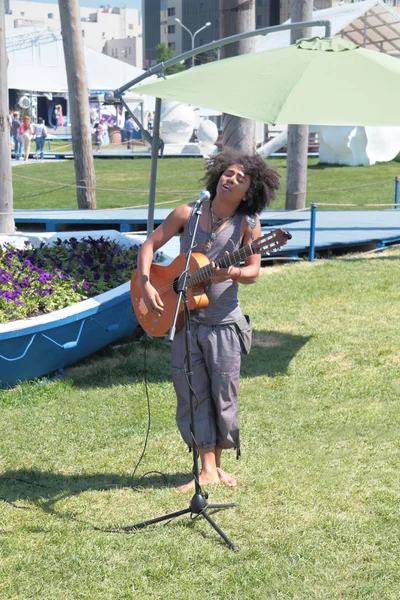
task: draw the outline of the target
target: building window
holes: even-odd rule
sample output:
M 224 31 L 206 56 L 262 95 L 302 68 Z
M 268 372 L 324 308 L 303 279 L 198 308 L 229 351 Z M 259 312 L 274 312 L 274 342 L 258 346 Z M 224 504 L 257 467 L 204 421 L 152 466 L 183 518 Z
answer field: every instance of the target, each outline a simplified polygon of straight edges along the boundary
M 175 16 L 176 12 L 175 14 L 175 7 L 170 7 L 172 8 L 168 8 L 168 16 Z
M 175 34 L 175 25 L 168 25 L 168 34 Z
M 114 50 L 112 47 L 111 52 L 112 57 L 114 57 Z
M 134 27 L 133 24 L 129 24 L 128 27 L 128 29 L 133 30 Z
M 131 46 L 130 48 L 129 46 L 129 54 L 133 53 L 131 52 L 132 50 Z
M 106 35 L 105 32 L 102 32 L 102 39 L 105 39 Z
M 82 35 L 82 38 L 86 37 L 85 36 L 85 30 L 83 30 L 81 31 Z
M 175 42 L 169 42 L 168 45 L 168 47 L 172 49 L 174 52 L 175 50 Z

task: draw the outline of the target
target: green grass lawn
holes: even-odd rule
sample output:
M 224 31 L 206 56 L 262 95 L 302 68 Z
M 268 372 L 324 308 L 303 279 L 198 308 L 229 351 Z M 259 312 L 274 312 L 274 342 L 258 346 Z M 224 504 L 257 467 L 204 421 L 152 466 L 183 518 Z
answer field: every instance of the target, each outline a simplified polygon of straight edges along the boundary
M 396 162 L 381 163 L 370 167 L 342 167 L 318 165 L 316 159 L 309 159 L 307 205 L 313 202 L 338 204 L 343 206 L 348 203 L 365 204 L 386 204 L 394 202 L 394 178 L 400 174 L 400 164 Z M 77 208 L 75 189 L 70 186 L 75 184 L 74 166 L 72 161 L 55 161 L 51 163 L 30 164 L 13 168 L 14 207 L 18 209 L 47 208 Z M 134 160 L 95 160 L 98 208 L 115 208 L 127 206 L 147 206 L 150 168 L 150 159 L 139 158 Z M 159 206 L 172 207 L 184 201 L 189 201 L 196 197 L 203 186 L 199 180 L 204 175 L 204 160 L 195 158 L 172 159 L 166 158 L 159 161 L 156 202 Z M 286 160 L 273 158 L 269 161 L 281 175 L 281 188 L 276 201 L 271 208 L 283 209 L 285 204 Z
M 400 249 L 392 249 L 365 258 L 355 255 L 314 265 L 307 263 L 264 269 L 256 286 L 240 286 L 242 308 L 253 316 L 255 330 L 253 352 L 243 359 L 240 407 L 243 458 L 236 462 L 232 451 L 226 456 L 225 468 L 238 476 L 239 484 L 234 491 L 218 486 L 209 489 L 211 502 L 237 502 L 239 507 L 217 513 L 214 519 L 240 548 L 238 554 L 230 551 L 204 519 L 181 518 L 163 527 L 143 530 L 133 535 L 105 533 L 93 528 L 116 528 L 187 507 L 191 495 L 182 498 L 174 489 L 189 477 L 191 461 L 174 423 L 175 398 L 169 375 L 169 347 L 156 340 L 149 345 L 145 367 L 143 346 L 139 343 L 107 349 L 67 370 L 67 379 L 46 384 L 30 383 L 0 393 L 0 498 L 0 537 L 0 596 L 2 600 L 157 600 L 260 600 L 264 599 L 323 600 L 399 600 L 400 530 L 400 414 L 399 303 Z M 141 453 L 147 426 L 145 368 L 152 414 L 149 444 L 137 476 L 156 471 L 141 482 L 141 492 L 129 488 L 131 472 Z M 133 170 L 143 163 L 133 160 Z

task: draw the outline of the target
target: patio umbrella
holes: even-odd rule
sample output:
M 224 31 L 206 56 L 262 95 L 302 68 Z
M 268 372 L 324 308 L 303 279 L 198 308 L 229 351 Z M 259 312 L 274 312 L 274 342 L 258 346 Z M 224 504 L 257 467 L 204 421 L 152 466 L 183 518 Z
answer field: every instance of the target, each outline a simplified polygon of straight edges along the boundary
M 294 46 L 247 54 L 202 65 L 177 74 L 161 78 L 155 82 L 141 85 L 140 93 L 197 105 L 265 123 L 367 126 L 387 126 L 400 125 L 400 60 L 385 54 L 363 49 L 342 38 L 317 38 L 299 40 Z

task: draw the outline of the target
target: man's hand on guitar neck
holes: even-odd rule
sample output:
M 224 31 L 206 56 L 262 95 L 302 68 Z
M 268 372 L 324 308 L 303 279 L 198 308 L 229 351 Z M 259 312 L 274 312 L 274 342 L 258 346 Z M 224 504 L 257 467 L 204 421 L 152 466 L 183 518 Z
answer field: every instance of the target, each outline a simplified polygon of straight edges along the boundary
M 241 274 L 241 269 L 237 267 L 233 266 L 229 266 L 228 268 L 222 268 L 217 266 L 215 262 L 211 262 L 211 267 L 212 265 L 214 271 L 213 275 L 210 280 L 210 282 L 215 284 L 223 282 L 230 279 L 237 281 Z M 229 256 L 229 252 L 225 251 L 225 256 Z
M 210 279 L 211 283 L 217 284 L 225 281 L 230 279 L 235 280 L 240 277 L 241 269 L 237 267 L 233 266 L 226 268 L 221 268 L 215 265 L 215 263 L 211 263 L 214 269 L 213 275 Z
M 157 291 L 150 282 L 151 281 L 147 280 L 141 286 L 141 292 L 142 298 L 148 310 L 156 315 L 161 316 L 164 309 L 164 305 Z

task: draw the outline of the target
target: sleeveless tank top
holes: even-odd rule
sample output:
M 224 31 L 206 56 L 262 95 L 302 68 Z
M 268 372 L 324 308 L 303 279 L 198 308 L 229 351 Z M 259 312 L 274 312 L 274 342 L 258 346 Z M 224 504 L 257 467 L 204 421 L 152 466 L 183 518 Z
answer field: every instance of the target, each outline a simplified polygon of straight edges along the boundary
M 205 292 L 210 302 L 207 307 L 192 311 L 191 315 L 200 322 L 210 326 L 235 322 L 239 320 L 242 315 L 238 297 L 238 283 L 230 280 L 216 284 L 209 284 L 205 286 Z M 209 236 L 209 232 L 203 230 L 199 224 L 197 229 L 194 252 L 199 252 L 203 254 L 211 261 L 215 262 L 224 257 L 226 251 L 230 253 L 240 248 L 240 232 L 243 215 L 237 213 L 231 222 L 217 237 L 212 244 L 210 250 L 205 253 L 204 248 Z M 180 237 L 180 253 L 186 253 L 190 246 L 195 224 L 196 214 L 191 214 Z

